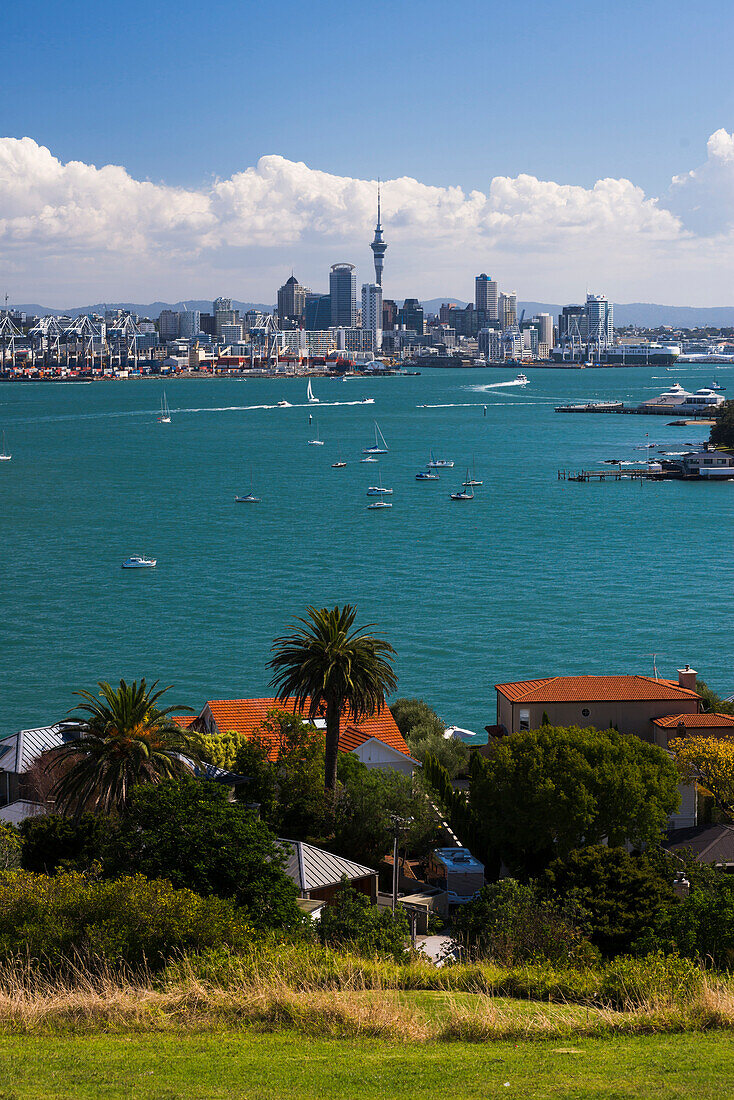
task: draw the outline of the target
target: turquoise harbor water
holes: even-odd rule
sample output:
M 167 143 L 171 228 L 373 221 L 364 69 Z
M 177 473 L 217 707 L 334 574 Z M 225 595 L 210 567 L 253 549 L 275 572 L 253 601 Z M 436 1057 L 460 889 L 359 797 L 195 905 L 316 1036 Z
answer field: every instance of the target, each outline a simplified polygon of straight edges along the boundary
M 176 685 L 170 700 L 198 708 L 208 698 L 266 694 L 270 641 L 310 603 L 355 602 L 362 621 L 374 621 L 397 648 L 400 693 L 424 696 L 451 722 L 481 730 L 495 715 L 494 683 L 505 679 L 577 672 L 652 672 L 654 652 L 661 676 L 688 661 L 719 691 L 732 693 L 734 484 L 633 483 L 583 484 L 558 482 L 557 469 L 595 466 L 609 457 L 641 461 L 647 440 L 677 452 L 708 435 L 707 427 L 670 428 L 662 417 L 554 414 L 558 403 L 612 398 L 635 402 L 662 392 L 674 378 L 693 389 L 717 378 L 734 396 L 734 369 L 707 365 L 681 369 L 528 370 L 529 387 L 506 386 L 515 370 L 424 371 L 420 377 L 314 382 L 321 406 L 305 407 L 306 381 L 169 381 L 166 386 L 174 422 L 166 427 L 156 422 L 164 384 L 158 380 L 91 384 L 13 383 L 0 385 L 0 421 L 13 462 L 0 464 L 0 529 L 3 565 L 0 595 L 0 733 L 57 719 L 74 703 L 72 691 L 102 678 L 147 677 Z M 431 450 L 456 462 L 436 483 L 413 480 Z M 378 474 L 393 491 L 393 508 L 370 513 L 365 491 Z M 471 504 L 449 501 L 473 461 L 484 484 Z M 361 449 L 371 443 L 376 417 L 391 449 L 378 465 L 359 462 Z M 120 562 L 134 552 L 158 557 L 157 570 L 123 571 Z M 235 505 L 234 495 L 250 491 L 251 475 L 262 505 Z M 331 469 L 341 447 L 347 469 Z M 324 447 L 307 447 L 317 428 Z M 369 395 L 375 405 L 352 404 Z M 285 398 L 293 408 L 271 407 Z

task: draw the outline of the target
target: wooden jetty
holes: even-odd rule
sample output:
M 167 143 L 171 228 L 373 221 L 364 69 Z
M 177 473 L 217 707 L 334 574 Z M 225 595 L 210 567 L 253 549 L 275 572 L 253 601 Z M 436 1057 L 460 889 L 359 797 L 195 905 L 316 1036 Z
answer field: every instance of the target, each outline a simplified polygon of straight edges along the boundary
M 574 471 L 562 469 L 558 469 L 558 480 L 578 482 L 636 480 L 670 480 L 671 476 L 675 476 L 670 470 L 652 470 L 645 467 L 633 469 L 623 469 L 619 466 L 613 467 L 605 470 L 586 470 Z

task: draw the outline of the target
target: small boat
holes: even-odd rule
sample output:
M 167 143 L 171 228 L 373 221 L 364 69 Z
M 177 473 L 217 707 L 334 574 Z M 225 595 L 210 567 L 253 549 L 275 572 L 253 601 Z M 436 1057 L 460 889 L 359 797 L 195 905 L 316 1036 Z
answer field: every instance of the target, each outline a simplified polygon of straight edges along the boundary
M 161 405 L 161 411 L 157 421 L 160 423 L 171 424 L 171 419 L 170 410 L 168 404 L 166 394 L 164 389 Z
M 446 468 L 454 468 L 454 463 L 452 460 L 440 459 L 435 458 L 433 451 L 431 451 L 429 461 L 427 464 L 427 469 Z
M 122 564 L 122 568 L 132 569 L 145 568 L 152 568 L 156 567 L 157 559 L 152 559 L 139 555 L 132 555 L 125 560 Z
M 325 442 L 319 439 L 318 424 L 317 422 L 316 427 L 316 437 L 307 441 L 308 446 L 323 446 Z
M 286 407 L 292 407 L 290 403 L 284 400 L 281 400 L 277 402 L 277 407 L 285 408 Z
M 363 404 L 373 404 L 375 403 L 374 398 L 365 398 L 360 402 Z
M 333 468 L 345 468 L 347 464 L 342 457 L 341 449 L 339 446 L 338 451 L 338 461 L 331 464 Z
M 367 496 L 375 496 L 392 495 L 394 489 L 390 488 L 383 488 L 380 475 L 378 486 L 369 486 L 366 493 Z
M 473 461 L 472 470 L 472 474 L 469 478 L 467 470 L 467 479 L 463 482 L 463 486 L 466 487 L 482 486 L 484 481 L 476 479 L 475 472 L 475 464 Z
M 369 455 L 359 460 L 364 463 L 375 463 L 379 461 L 379 459 L 373 455 Z
M 426 471 L 420 471 L 415 475 L 415 479 L 420 481 L 427 480 L 439 480 L 439 475 L 430 469 Z
M 375 442 L 373 446 L 363 449 L 363 454 L 368 455 L 376 455 L 388 453 L 388 448 L 386 442 L 377 422 L 374 422 L 375 432 Z
M 515 381 L 516 382 L 523 385 L 528 384 L 529 380 L 525 374 L 521 372 L 516 376 Z
M 708 388 L 712 390 L 716 390 L 717 391 L 722 389 L 722 387 L 715 379 L 710 385 Z
M 386 508 L 390 508 L 394 505 L 390 502 L 381 499 L 375 501 L 367 505 L 368 510 L 372 510 Z
M 235 496 L 235 503 L 261 503 L 261 498 L 254 495 L 255 494 L 251 492 L 244 496 Z
M 3 430 L 2 437 L 2 450 L 0 453 L 0 461 L 11 461 L 12 455 L 6 451 L 5 433 Z
M 307 389 L 307 399 L 308 403 L 319 403 L 319 399 L 314 396 L 311 385 L 311 381 L 309 379 Z
M 450 494 L 450 499 L 454 501 L 459 501 L 472 500 L 474 496 L 473 488 L 469 482 L 469 472 L 467 468 L 465 486 L 469 485 L 469 487 Z

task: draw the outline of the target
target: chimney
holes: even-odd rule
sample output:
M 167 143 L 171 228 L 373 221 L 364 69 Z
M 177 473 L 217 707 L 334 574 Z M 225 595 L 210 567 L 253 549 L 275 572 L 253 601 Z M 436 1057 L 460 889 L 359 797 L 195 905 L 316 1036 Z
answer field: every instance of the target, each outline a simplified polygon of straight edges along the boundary
M 689 665 L 686 665 L 684 669 L 678 669 L 678 682 L 680 687 L 688 690 L 695 691 L 696 680 L 697 674 L 696 670 L 691 669 Z

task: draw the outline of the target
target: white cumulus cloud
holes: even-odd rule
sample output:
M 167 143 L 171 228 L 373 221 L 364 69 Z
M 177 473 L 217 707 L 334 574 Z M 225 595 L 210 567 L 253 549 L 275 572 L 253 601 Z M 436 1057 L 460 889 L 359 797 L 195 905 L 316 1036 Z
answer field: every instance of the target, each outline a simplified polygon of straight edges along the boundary
M 63 162 L 31 138 L 0 138 L 0 275 L 17 300 L 41 300 L 68 306 L 84 299 L 205 297 L 214 292 L 268 301 L 293 263 L 301 280 L 324 289 L 330 262 L 347 259 L 357 263 L 361 279 L 371 278 L 370 240 L 374 224 L 376 182 L 329 174 L 277 155 L 263 156 L 255 166 L 195 189 L 134 179 L 123 166 Z M 470 298 L 473 274 L 485 269 L 527 299 L 568 300 L 592 285 L 616 298 L 681 301 L 679 274 L 683 273 L 708 297 L 731 259 L 734 216 L 734 135 L 720 129 L 709 138 L 707 163 L 673 180 L 667 194 L 657 199 L 626 179 L 603 178 L 589 188 L 541 180 L 529 174 L 491 178 L 483 190 L 430 186 L 408 176 L 383 182 L 383 220 L 387 239 L 386 292 L 396 297 L 454 292 Z M 715 238 L 722 269 L 709 270 L 710 288 L 699 282 Z

